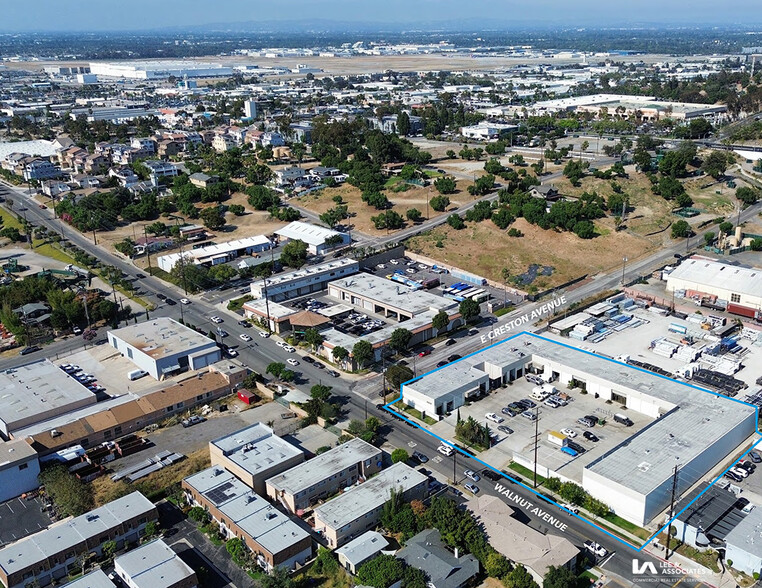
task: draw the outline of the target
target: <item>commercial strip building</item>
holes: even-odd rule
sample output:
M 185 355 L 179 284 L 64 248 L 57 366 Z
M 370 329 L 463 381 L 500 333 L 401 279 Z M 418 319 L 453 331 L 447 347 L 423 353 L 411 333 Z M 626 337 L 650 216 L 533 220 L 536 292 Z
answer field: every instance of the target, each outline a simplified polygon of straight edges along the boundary
M 25 493 L 36 489 L 39 485 L 37 478 L 40 472 L 40 467 L 37 453 L 23 438 L 10 441 L 0 441 L 0 503 Z
M 112 441 L 128 434 L 136 432 L 149 425 L 232 393 L 233 385 L 249 371 L 241 365 L 235 370 L 217 369 L 217 365 L 230 366 L 232 362 L 227 360 L 211 366 L 208 371 L 191 375 L 165 388 L 140 396 L 129 394 L 117 399 L 61 415 L 53 419 L 42 421 L 18 430 L 13 435 L 19 439 L 26 439 L 41 457 L 77 444 L 86 448 L 95 446 L 105 441 Z
M 274 434 L 271 428 L 261 423 L 256 423 L 230 435 L 211 441 L 209 446 L 212 466 L 219 466 L 232 473 L 260 495 L 265 495 L 266 491 L 265 481 L 304 462 L 304 453 L 296 447 Z
M 114 572 L 128 588 L 196 588 L 198 584 L 198 579 L 195 572 L 160 538 L 119 556 L 114 559 Z
M 381 450 L 358 438 L 353 439 L 267 480 L 266 484 L 267 496 L 275 502 L 279 502 L 292 513 L 299 514 L 316 502 L 358 482 L 364 482 L 371 476 L 382 469 L 382 454 Z
M 290 570 L 310 559 L 312 552 L 312 539 L 309 533 L 269 503 L 231 473 L 218 466 L 213 466 L 183 480 L 182 486 L 189 504 L 205 509 L 219 526 L 221 532 L 228 538 L 238 537 L 243 540 L 262 568 L 269 572 L 275 567 L 283 567 Z
M 676 491 L 684 492 L 752 435 L 756 429 L 756 413 L 754 407 L 633 367 L 528 333 L 522 334 L 435 371 L 403 386 L 403 402 L 428 412 L 432 406 L 439 411 L 456 409 L 463 404 L 469 391 L 492 389 L 519 376 L 530 366 L 565 385 L 574 380 L 583 384 L 588 393 L 603 401 L 610 400 L 653 419 L 649 424 L 587 465 L 583 470 L 582 485 L 587 492 L 608 504 L 616 514 L 639 525 L 646 524 L 669 505 L 676 465 L 679 471 Z
M 139 492 L 134 492 L 85 514 L 36 533 L 0 549 L 0 582 L 8 588 L 24 588 L 31 583 L 43 587 L 59 581 L 81 567 L 80 557 L 94 552 L 100 556 L 103 544 L 108 541 L 115 541 L 119 550 L 128 544 L 136 544 L 145 533 L 147 523 L 158 521 L 158 512 L 155 506 Z
M 272 246 L 271 241 L 264 235 L 255 236 L 187 250 L 182 253 L 173 253 L 158 257 L 157 263 L 159 268 L 170 273 L 175 266 L 182 258 L 187 263 L 192 263 L 196 265 L 216 265 L 224 263 L 243 255 L 250 255 L 269 250 Z
M 366 482 L 321 505 L 314 510 L 315 531 L 322 533 L 330 548 L 340 547 L 350 540 L 375 527 L 378 522 L 383 505 L 389 500 L 392 490 L 399 491 L 406 502 L 424 497 L 428 477 L 401 462 L 383 470 Z
M 79 408 L 96 404 L 96 396 L 78 381 L 60 369 L 46 358 L 0 372 L 0 435 L 5 439 L 9 439 L 13 432 L 34 423 L 46 420 Z
M 169 374 L 183 370 L 198 370 L 221 360 L 221 351 L 216 342 L 168 317 L 161 317 L 145 322 L 132 325 L 108 332 L 108 342 L 124 356 L 131 360 L 136 366 L 158 380 L 162 379 Z
M 332 249 L 346 245 L 352 242 L 348 234 L 319 226 L 299 221 L 293 221 L 284 227 L 274 232 L 282 241 L 301 240 L 307 245 L 309 253 L 316 255 L 321 255 Z
M 278 275 L 262 280 L 257 280 L 251 283 L 251 294 L 256 299 L 265 298 L 265 293 L 270 301 L 280 302 L 292 298 L 321 291 L 325 289 L 328 283 L 339 278 L 356 274 L 359 270 L 359 262 L 353 259 L 344 258 Z
M 685 297 L 709 297 L 727 302 L 729 311 L 751 317 L 757 316 L 762 317 L 762 268 L 748 268 L 729 264 L 701 257 L 693 257 L 682 262 L 666 275 L 667 291 L 675 292 L 683 291 Z

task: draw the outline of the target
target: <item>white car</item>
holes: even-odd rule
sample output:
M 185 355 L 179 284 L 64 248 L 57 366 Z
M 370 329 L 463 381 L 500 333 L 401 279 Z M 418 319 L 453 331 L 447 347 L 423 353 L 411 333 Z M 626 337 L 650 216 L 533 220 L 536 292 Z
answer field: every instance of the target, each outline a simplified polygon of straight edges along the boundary
M 186 298 L 181 298 L 180 301 L 181 304 L 186 305 L 187 305 L 191 304 L 191 301 Z
M 267 338 L 271 335 L 268 332 L 264 331 L 259 331 L 259 336 L 263 338 Z
M 409 266 L 406 270 L 406 272 L 410 274 L 413 274 L 417 271 L 414 268 L 410 267 Z
M 283 347 L 287 345 L 285 342 L 285 341 L 280 340 L 282 341 L 276 341 L 276 345 L 280 347 Z
M 296 349 L 295 348 L 289 345 L 284 345 L 283 348 L 285 352 L 292 353 L 296 351 Z
M 454 448 L 448 445 L 442 445 L 438 447 L 437 451 L 442 454 L 446 456 L 451 456 L 454 452 Z
M 246 342 L 248 342 L 252 340 L 251 336 L 248 336 L 250 335 L 244 333 L 239 336 L 240 339 Z
M 479 487 L 474 484 L 468 483 L 464 485 L 464 488 L 472 494 L 476 495 L 479 491 Z
M 386 265 L 382 263 L 381 263 L 376 266 L 377 269 L 385 269 L 386 267 Z
M 592 553 L 600 558 L 604 558 L 608 555 L 608 551 L 604 547 L 597 543 L 589 540 L 584 543 L 585 548 Z
M 579 513 L 579 509 L 575 506 L 571 504 L 567 503 L 561 503 L 560 506 L 564 508 L 570 512 L 574 514 L 578 514 Z
M 480 475 L 475 472 L 471 470 L 467 470 L 463 472 L 465 476 L 475 482 L 477 482 L 481 480 L 481 479 Z
M 565 428 L 561 430 L 561 433 L 567 437 L 572 439 L 577 437 L 577 432 L 570 428 Z
M 223 322 L 223 320 L 217 316 L 212 316 L 211 318 L 210 316 L 210 321 L 216 324 L 219 324 Z
M 738 476 L 742 477 L 740 478 L 745 478 L 749 476 L 749 473 L 744 469 L 740 467 L 733 467 L 728 471 L 732 472 Z
M 504 420 L 503 418 L 494 413 L 487 413 L 485 416 L 486 419 L 495 423 L 499 424 L 505 421 Z
M 292 366 L 296 366 L 299 365 L 299 361 L 296 361 L 298 360 L 291 358 L 289 358 L 286 360 L 288 364 Z
M 393 265 L 397 265 L 400 263 L 395 259 L 393 259 L 388 262 Z

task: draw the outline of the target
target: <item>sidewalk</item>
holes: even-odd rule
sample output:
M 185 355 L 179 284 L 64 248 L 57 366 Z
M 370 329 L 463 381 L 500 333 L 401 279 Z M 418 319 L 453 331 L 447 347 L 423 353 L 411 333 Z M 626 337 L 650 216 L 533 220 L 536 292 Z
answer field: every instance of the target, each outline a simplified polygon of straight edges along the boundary
M 733 588 L 737 585 L 736 581 L 720 562 L 721 567 L 723 571 L 719 572 L 715 572 L 676 552 L 670 552 L 669 560 L 664 559 L 665 553 L 664 546 L 660 544 L 656 545 L 652 542 L 643 550 L 662 561 L 670 564 L 683 570 L 690 576 L 699 579 L 705 584 L 719 588 L 732 586 Z

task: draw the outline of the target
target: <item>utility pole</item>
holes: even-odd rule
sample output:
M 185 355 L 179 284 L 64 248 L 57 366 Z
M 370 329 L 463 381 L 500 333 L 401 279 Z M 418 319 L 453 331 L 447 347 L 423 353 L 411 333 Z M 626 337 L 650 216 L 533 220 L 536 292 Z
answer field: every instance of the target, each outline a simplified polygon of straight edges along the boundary
M 622 277 L 621 282 L 624 287 L 625 279 L 625 275 L 626 263 L 628 260 L 628 258 L 627 257 L 623 257 L 623 262 Z
M 145 224 L 143 228 L 144 230 L 145 248 L 147 257 L 148 265 L 148 273 L 151 274 L 151 270 L 150 249 L 148 240 L 147 235 L 147 230 Z
M 679 465 L 674 465 L 671 495 L 670 508 L 669 515 L 671 520 L 674 513 L 676 497 L 676 493 L 678 477 L 678 471 Z M 665 559 L 669 558 L 670 553 L 671 531 L 670 533 L 671 525 L 667 529 L 667 540 L 665 548 Z
M 456 485 L 457 479 L 456 473 L 457 467 L 456 463 L 458 451 L 453 448 L 453 472 L 452 483 Z
M 535 409 L 535 436 L 534 440 L 533 479 L 533 487 L 536 488 L 537 486 L 537 456 L 538 452 L 539 430 L 539 405 Z

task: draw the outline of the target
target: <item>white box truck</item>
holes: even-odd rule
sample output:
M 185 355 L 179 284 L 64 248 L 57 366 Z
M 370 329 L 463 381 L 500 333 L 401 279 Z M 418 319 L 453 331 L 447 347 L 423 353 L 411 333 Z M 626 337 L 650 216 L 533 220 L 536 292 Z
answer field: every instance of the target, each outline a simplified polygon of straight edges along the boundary
M 558 392 L 555 386 L 551 384 L 547 383 L 542 385 L 542 390 L 546 392 L 550 395 L 556 394 Z
M 534 387 L 531 396 L 531 398 L 535 400 L 542 401 L 546 400 L 551 394 L 543 389 L 544 388 L 537 386 L 539 387 Z

